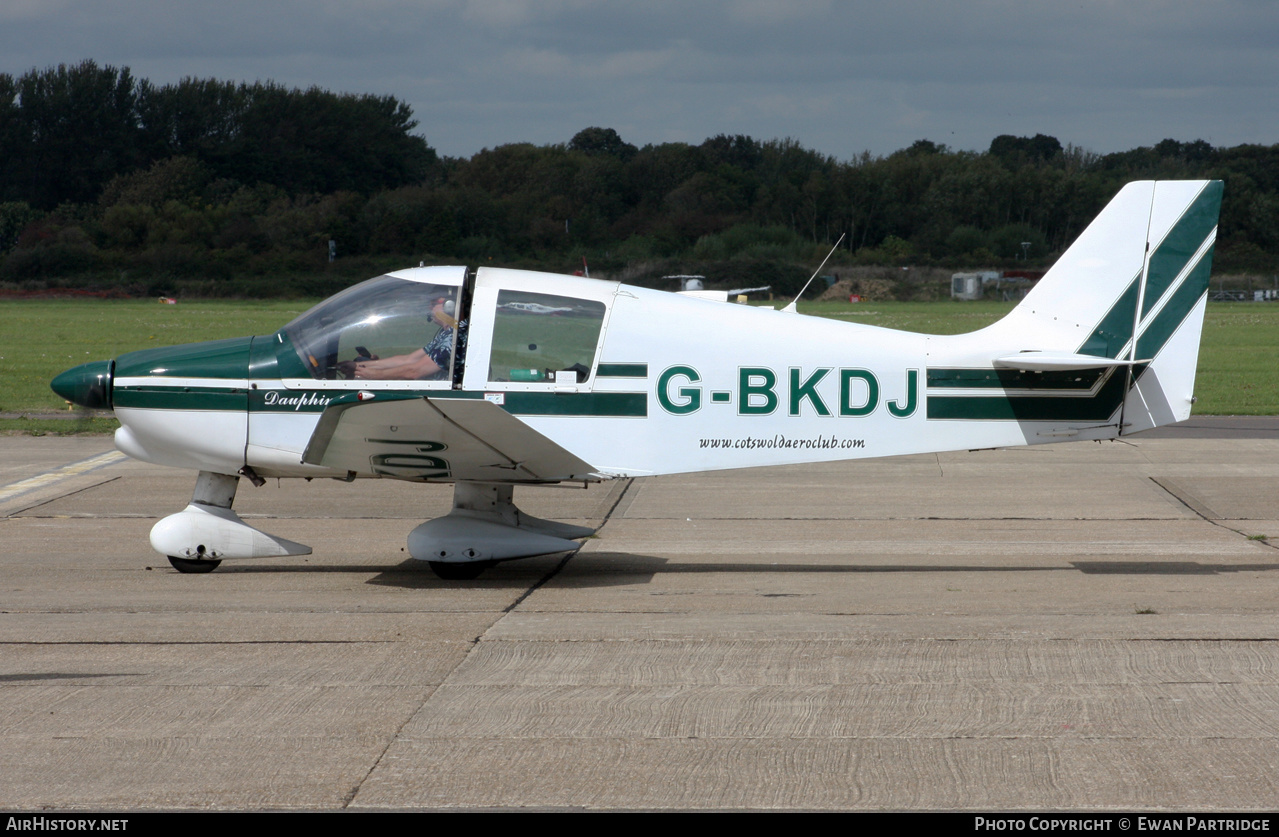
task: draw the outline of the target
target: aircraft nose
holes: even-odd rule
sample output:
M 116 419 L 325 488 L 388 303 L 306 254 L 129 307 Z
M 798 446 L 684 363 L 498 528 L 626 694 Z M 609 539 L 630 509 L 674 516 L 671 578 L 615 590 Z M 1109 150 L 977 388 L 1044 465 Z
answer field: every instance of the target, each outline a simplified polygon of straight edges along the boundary
M 52 390 L 66 400 L 83 407 L 94 409 L 112 409 L 112 378 L 114 361 L 109 360 L 86 363 L 65 371 L 55 377 L 51 383 Z

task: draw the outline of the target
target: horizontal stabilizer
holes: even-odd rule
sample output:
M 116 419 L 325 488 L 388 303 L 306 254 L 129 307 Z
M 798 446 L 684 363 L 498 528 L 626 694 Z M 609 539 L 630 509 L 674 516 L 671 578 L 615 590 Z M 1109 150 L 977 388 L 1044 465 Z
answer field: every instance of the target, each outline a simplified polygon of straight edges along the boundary
M 1128 360 L 1065 352 L 1028 351 L 997 358 L 993 361 L 993 367 L 1029 371 L 1063 371 L 1130 366 L 1148 364 L 1150 360 Z
M 302 462 L 365 475 L 393 477 L 410 480 L 468 480 L 498 482 L 541 482 L 589 478 L 596 469 L 493 403 L 477 398 L 388 397 L 362 401 L 342 399 L 327 406 L 303 455 Z

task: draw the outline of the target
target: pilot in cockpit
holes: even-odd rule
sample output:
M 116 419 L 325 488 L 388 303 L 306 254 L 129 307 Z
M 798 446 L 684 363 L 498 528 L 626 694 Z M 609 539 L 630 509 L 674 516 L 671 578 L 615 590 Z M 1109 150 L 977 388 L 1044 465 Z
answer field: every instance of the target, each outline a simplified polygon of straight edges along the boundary
M 367 380 L 441 380 L 449 374 L 455 331 L 457 335 L 457 356 L 459 363 L 465 355 L 467 321 L 458 322 L 454 316 L 455 305 L 453 300 L 442 297 L 436 300 L 430 317 L 442 327 L 428 344 L 422 348 L 408 354 L 380 358 L 376 355 L 340 362 L 337 366 L 339 372 L 348 379 Z

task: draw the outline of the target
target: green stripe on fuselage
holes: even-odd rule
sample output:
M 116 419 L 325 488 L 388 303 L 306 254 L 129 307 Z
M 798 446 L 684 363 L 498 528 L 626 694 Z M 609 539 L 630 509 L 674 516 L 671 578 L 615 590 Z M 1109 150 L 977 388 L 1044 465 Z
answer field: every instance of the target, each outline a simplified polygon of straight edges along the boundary
M 507 392 L 504 397 L 506 411 L 517 416 L 571 416 L 594 417 L 647 417 L 647 393 L 561 393 Z
M 246 391 L 242 388 L 196 387 L 166 386 L 160 377 L 152 384 L 116 388 L 116 405 L 131 408 L 177 410 L 246 410 L 270 413 L 320 413 L 334 400 L 355 393 L 350 389 L 319 390 L 259 389 Z M 571 393 L 505 392 L 503 408 L 510 414 L 521 416 L 646 417 L 647 413 L 647 393 Z M 402 400 L 414 397 L 480 399 L 486 393 L 448 390 L 416 392 L 397 390 L 374 394 L 376 398 Z
M 935 419 L 1039 421 L 1106 421 L 1119 409 L 1124 397 L 1126 376 L 1122 370 L 1103 370 L 1111 373 L 1095 395 L 1087 396 L 1054 395 L 1050 396 L 929 396 L 927 400 L 927 416 L 931 421 Z M 1143 366 L 1134 367 L 1134 379 Z
M 154 385 L 126 386 L 115 386 L 113 394 L 113 407 L 162 410 L 219 411 L 245 411 L 248 405 L 248 397 L 244 388 L 194 387 L 165 386 L 158 382 Z
M 1105 368 L 1041 372 L 999 369 L 928 368 L 927 373 L 927 384 L 928 388 L 987 389 L 1001 389 L 1007 391 L 1068 390 L 1091 390 L 1105 372 Z

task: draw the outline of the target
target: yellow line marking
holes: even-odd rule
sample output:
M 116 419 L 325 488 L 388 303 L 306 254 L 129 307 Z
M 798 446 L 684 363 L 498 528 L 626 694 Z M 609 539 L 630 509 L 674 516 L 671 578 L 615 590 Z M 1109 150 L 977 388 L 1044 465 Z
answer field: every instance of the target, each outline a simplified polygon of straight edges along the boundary
M 17 496 L 108 465 L 127 459 L 126 455 L 118 451 L 110 451 L 105 453 L 40 474 L 0 488 L 0 503 Z

